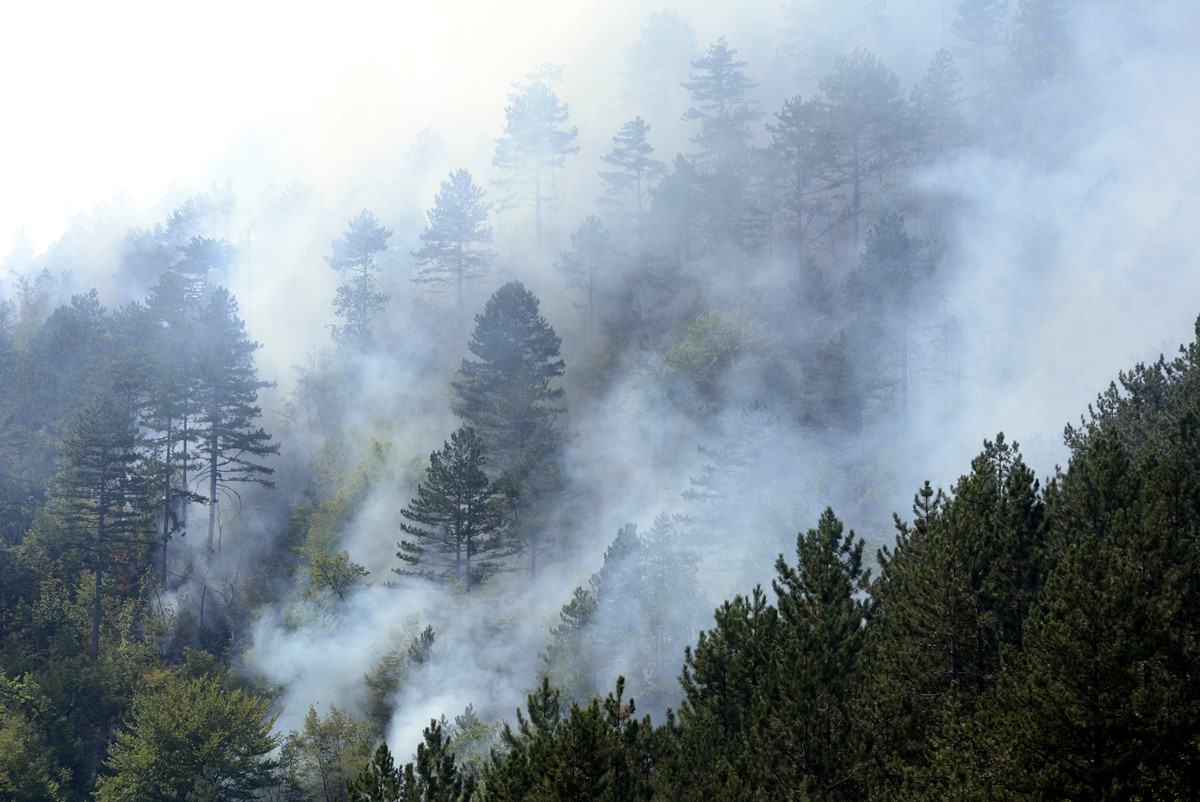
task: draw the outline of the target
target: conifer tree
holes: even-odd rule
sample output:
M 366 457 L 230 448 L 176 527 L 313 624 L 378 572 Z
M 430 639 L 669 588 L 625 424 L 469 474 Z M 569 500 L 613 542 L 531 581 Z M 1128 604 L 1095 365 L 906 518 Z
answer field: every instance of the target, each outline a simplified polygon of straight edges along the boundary
M 863 541 L 845 531 L 831 509 L 824 510 L 816 527 L 797 537 L 797 565 L 790 566 L 781 555 L 776 563 L 777 578 L 772 584 L 778 599 L 779 636 L 771 669 L 756 701 L 755 741 L 759 744 L 757 763 L 771 767 L 760 775 L 763 794 L 774 799 L 796 794 L 812 799 L 860 799 L 863 795 L 863 778 L 855 761 L 858 697 L 863 677 L 863 653 L 868 605 L 862 596 L 870 578 L 862 563 Z
M 707 166 L 715 166 L 723 163 L 737 167 L 748 157 L 751 140 L 750 124 L 761 116 L 751 108 L 752 102 L 746 94 L 757 85 L 743 73 L 747 62 L 733 59 L 736 52 L 728 47 L 724 35 L 709 47 L 705 55 L 691 64 L 695 71 L 683 85 L 692 95 L 692 105 L 683 116 L 683 120 L 700 122 L 700 131 L 693 139 L 699 148 L 698 159 Z
M 234 257 L 234 248 L 227 240 L 193 236 L 186 245 L 180 247 L 181 257 L 171 268 L 183 281 L 185 297 L 189 302 L 198 303 L 202 301 L 210 288 L 220 284 Z
M 91 659 L 98 660 L 105 575 L 109 573 L 113 558 L 148 552 L 151 528 L 151 500 L 147 478 L 141 471 L 141 442 L 136 429 L 134 411 L 109 393 L 95 398 L 79 413 L 62 445 L 60 470 L 54 481 L 55 498 L 65 524 L 78 536 L 81 550 L 90 564 L 94 580 L 90 648 Z M 141 559 L 127 560 L 137 566 Z
M 825 110 L 822 103 L 811 99 L 807 101 L 798 96 L 787 100 L 776 116 L 776 122 L 765 126 L 772 137 L 764 152 L 767 185 L 773 192 L 774 209 L 797 248 L 797 255 L 802 256 L 805 249 L 826 233 L 831 225 L 829 188 L 832 182 L 829 172 L 832 155 L 832 144 L 825 125 Z
M 326 257 L 326 261 L 332 269 L 349 277 L 338 288 L 334 302 L 335 314 L 345 322 L 331 327 L 333 339 L 337 343 L 360 349 L 370 346 L 373 339 L 372 329 L 375 317 L 383 308 L 389 297 L 381 290 L 378 274 L 380 269 L 376 261 L 377 254 L 387 249 L 387 240 L 394 232 L 381 226 L 372 213 L 365 209 L 351 220 L 345 234 L 332 242 L 332 254 Z
M 198 408 L 198 393 L 196 317 L 200 307 L 200 298 L 191 296 L 186 278 L 169 268 L 161 274 L 143 306 L 133 309 L 126 323 L 124 346 L 139 361 L 141 397 L 141 423 L 150 431 L 148 460 L 159 511 L 158 532 L 160 539 L 161 582 L 167 582 L 169 540 L 185 530 L 187 504 L 206 500 L 190 489 L 189 477 L 198 467 L 193 441 Z
M 697 52 L 697 39 L 691 23 L 676 10 L 664 8 L 652 13 L 641 27 L 638 39 L 629 46 L 627 78 L 636 96 L 639 108 L 656 110 L 661 116 L 652 120 L 657 124 L 667 124 L 667 131 L 672 131 L 671 123 L 678 119 L 681 112 L 680 84 L 687 79 L 689 67 Z
M 552 381 L 562 375 L 565 365 L 559 357 L 560 339 L 539 311 L 539 300 L 519 282 L 513 281 L 499 288 L 488 301 L 483 313 L 478 316 L 468 347 L 477 360 L 464 359 L 453 384 L 452 410 L 477 432 L 487 446 L 491 467 L 496 475 L 515 464 L 521 452 L 540 430 L 548 426 L 558 408 L 554 405 L 563 395 L 563 390 L 552 386 Z
M 579 289 L 584 294 L 587 311 L 589 340 L 594 336 L 596 303 L 598 290 L 597 282 L 605 277 L 611 256 L 610 234 L 596 216 L 589 215 L 571 237 L 572 250 L 563 252 L 557 266 L 571 288 Z
M 557 201 L 554 172 L 565 165 L 566 157 L 579 151 L 574 143 L 577 133 L 575 126 L 566 127 L 569 114 L 567 105 L 561 103 L 551 86 L 545 80 L 537 79 L 526 85 L 516 85 L 508 97 L 509 105 L 505 107 L 506 123 L 504 135 L 497 140 L 492 164 L 504 174 L 494 182 L 503 194 L 498 207 L 501 211 L 521 207 L 533 208 L 535 243 L 539 262 L 542 237 L 543 210 Z
M 377 748 L 373 757 L 355 779 L 347 782 L 347 802 L 397 802 L 404 799 L 404 791 L 400 774 L 396 768 L 393 757 L 386 743 L 381 743 Z
M 844 214 L 852 224 L 853 243 L 858 243 L 861 219 L 870 194 L 878 192 L 897 166 L 903 162 L 908 141 L 903 101 L 897 76 L 869 52 L 857 49 L 852 54 L 835 58 L 833 70 L 819 81 L 827 106 L 827 120 L 834 147 L 830 173 L 833 183 L 849 192 L 849 205 Z
M 275 470 L 262 463 L 266 457 L 278 453 L 279 444 L 270 444 L 271 436 L 256 424 L 262 410 L 257 404 L 258 391 L 273 385 L 258 379 L 253 354 L 261 345 L 247 339 L 242 320 L 237 317 L 237 303 L 224 288 L 216 290 L 197 317 L 197 401 L 196 454 L 201 463 L 195 481 L 205 482 L 209 507 L 207 554 L 210 561 L 219 548 L 216 536 L 219 500 L 222 494 L 234 499 L 241 498 L 234 489 L 238 483 L 254 483 L 268 488 L 274 486 L 268 478 Z
M 640 116 L 623 125 L 619 132 L 613 136 L 613 149 L 601 158 L 615 169 L 600 172 L 599 176 L 605 187 L 606 196 L 597 201 L 603 205 L 613 205 L 623 207 L 627 218 L 631 219 L 640 233 L 654 188 L 667 169 L 664 163 L 650 157 L 654 150 L 646 140 L 650 127 Z
M 429 224 L 421 236 L 424 246 L 413 254 L 422 268 L 413 281 L 420 283 L 430 283 L 452 287 L 456 298 L 456 309 L 460 319 L 463 312 L 465 286 L 467 282 L 479 279 L 489 271 L 494 254 L 486 247 L 492 240 L 492 230 L 487 221 L 490 204 L 484 202 L 484 194 L 464 168 L 455 171 L 442 183 L 433 207 L 428 212 Z
M 987 82 L 996 54 L 1004 44 L 1004 25 L 1008 7 L 1008 0 L 959 0 L 951 29 L 961 42 L 960 52 L 973 64 L 976 84 Z
M 502 520 L 496 492 L 484 471 L 484 445 L 473 428 L 463 427 L 453 433 L 441 450 L 431 453 L 425 481 L 418 486 L 417 495 L 402 512 L 404 520 L 399 528 L 414 539 L 399 542 L 398 557 L 414 569 L 392 569 L 401 574 L 414 573 L 444 580 L 453 578 L 468 590 L 481 580 L 488 564 L 472 563 L 475 555 L 495 552 L 500 546 L 497 536 Z
M 685 696 L 680 706 L 676 744 L 660 780 L 673 784 L 682 799 L 749 799 L 746 783 L 755 773 L 756 756 L 751 751 L 752 716 L 757 686 L 765 681 L 774 658 L 772 652 L 779 634 L 778 610 L 768 603 L 762 589 L 756 587 L 749 597 L 739 596 L 722 604 L 714 613 L 715 627 L 700 634 L 695 647 L 687 647 L 680 682 Z
M 922 80 L 913 90 L 911 100 L 914 128 L 914 135 L 920 156 L 927 159 L 937 157 L 947 150 L 963 144 L 966 140 L 967 128 L 962 108 L 961 79 L 949 50 L 943 48 L 938 50 L 928 67 Z

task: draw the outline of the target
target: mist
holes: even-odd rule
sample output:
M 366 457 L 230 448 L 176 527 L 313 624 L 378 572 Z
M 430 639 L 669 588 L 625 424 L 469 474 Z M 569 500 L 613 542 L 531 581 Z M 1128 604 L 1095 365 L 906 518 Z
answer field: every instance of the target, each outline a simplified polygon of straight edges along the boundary
M 420 11 L 361 2 L 309 16 L 283 5 L 215 3 L 183 18 L 144 3 L 73 7 L 63 23 L 49 9 L 23 8 L 0 35 L 0 66 L 9 76 L 35 63 L 36 81 L 5 83 L 0 102 L 38 122 L 9 128 L 0 144 L 0 241 L 16 243 L 0 271 L 0 298 L 16 301 L 19 277 L 50 271 L 54 305 L 94 286 L 111 309 L 143 298 L 155 279 L 128 267 L 127 230 L 150 230 L 190 198 L 230 198 L 204 227 L 204 236 L 228 239 L 236 253 L 221 281 L 237 296 L 262 379 L 263 424 L 282 444 L 273 491 L 253 491 L 222 522 L 222 553 L 203 581 L 250 608 L 237 645 L 238 668 L 276 688 L 280 733 L 299 729 L 309 706 L 366 709 L 365 677 L 389 649 L 403 649 L 428 625 L 437 636 L 427 662 L 409 666 L 390 702 L 387 742 L 407 756 L 430 720 L 472 708 L 486 723 L 510 719 L 546 666 L 552 630 L 574 589 L 605 568 L 604 553 L 625 524 L 670 544 L 695 581 L 673 601 L 662 661 L 676 668 L 646 671 L 646 645 L 635 636 L 603 643 L 597 693 L 625 672 L 640 710 L 659 716 L 677 702 L 681 656 L 721 600 L 770 582 L 775 555 L 793 556 L 795 540 L 830 505 L 875 548 L 892 542 L 891 513 L 905 515 L 922 480 L 948 487 L 997 431 L 1020 443 L 1027 462 L 1045 477 L 1069 456 L 1061 434 L 1123 367 L 1175 352 L 1200 312 L 1200 262 L 1187 224 L 1200 217 L 1196 88 L 1200 10 L 1192 2 L 1071 4 L 1059 71 L 1016 89 L 998 51 L 981 76 L 953 32 L 953 1 L 880 3 L 888 25 L 868 20 L 870 3 L 795 3 L 839 56 L 861 47 L 897 75 L 905 100 L 940 47 L 955 53 L 973 134 L 964 142 L 908 163 L 871 191 L 857 242 L 842 222 L 819 249 L 781 245 L 770 232 L 752 247 L 694 237 L 668 293 L 656 296 L 650 251 L 617 214 L 597 204 L 604 156 L 624 122 L 643 116 L 656 160 L 694 154 L 695 123 L 680 120 L 690 101 L 681 87 L 666 105 L 631 83 L 629 50 L 657 8 L 589 0 L 573 4 L 448 2 Z M 402 516 L 435 452 L 459 424 L 447 401 L 476 316 L 498 286 L 516 278 L 540 299 L 542 314 L 562 339 L 565 444 L 558 458 L 568 491 L 549 519 L 571 522 L 532 582 L 520 557 L 472 592 L 393 573 Z M 500 196 L 493 156 L 513 89 L 545 62 L 563 67 L 553 91 L 568 107 L 578 149 L 555 174 L 556 206 L 545 212 L 540 247 L 525 210 L 492 211 L 494 269 L 465 290 L 466 325 L 456 322 L 452 299 L 414 284 L 416 252 L 439 186 L 454 169 L 467 168 L 492 203 Z M 905 229 L 929 266 L 917 298 L 883 322 L 908 336 L 903 398 L 865 394 L 865 412 L 853 427 L 803 423 L 814 378 L 801 367 L 855 322 L 851 305 L 817 315 L 804 265 L 816 265 L 835 295 L 862 265 L 870 222 L 893 209 L 903 214 Z M 762 149 L 785 99 L 818 96 L 831 63 L 796 56 L 783 5 L 711 2 L 676 9 L 694 32 L 696 60 L 722 35 L 753 81 L 751 143 Z M 339 276 L 326 263 L 332 243 L 363 208 L 393 232 L 378 260 L 388 303 L 369 353 L 336 352 L 329 337 Z M 351 512 L 329 544 L 369 572 L 342 600 L 317 602 L 260 562 L 294 547 L 296 509 L 328 501 L 353 484 Z M 581 222 L 597 213 L 618 243 L 600 291 L 599 331 L 590 337 L 580 297 L 557 268 Z M 737 345 L 707 385 L 694 379 L 685 344 L 706 313 Z M 644 612 L 607 597 L 605 634 L 651 627 Z M 177 615 L 198 603 L 195 582 L 165 592 L 161 603 Z M 200 563 L 200 536 L 171 545 L 177 565 Z M 621 339 L 633 319 L 641 339 Z M 644 286 L 634 305 L 621 292 Z M 723 484 L 704 483 L 714 465 Z

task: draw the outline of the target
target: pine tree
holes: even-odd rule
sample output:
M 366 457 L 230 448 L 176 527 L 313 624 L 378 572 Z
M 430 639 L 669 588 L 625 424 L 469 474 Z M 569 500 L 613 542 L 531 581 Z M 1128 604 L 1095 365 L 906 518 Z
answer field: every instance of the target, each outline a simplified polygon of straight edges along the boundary
M 215 291 L 197 318 L 197 402 L 199 409 L 195 434 L 198 442 L 196 454 L 202 465 L 195 478 L 206 483 L 209 508 L 207 554 L 210 562 L 220 545 L 215 539 L 220 495 L 240 499 L 234 488 L 238 483 L 253 483 L 269 488 L 274 486 L 268 477 L 275 471 L 261 461 L 279 451 L 279 444 L 270 444 L 271 437 L 263 428 L 255 426 L 262 410 L 257 404 L 258 391 L 274 385 L 258 379 L 252 355 L 261 345 L 247 339 L 242 321 L 238 318 L 236 300 L 223 288 Z
M 646 140 L 650 127 L 640 116 L 623 125 L 619 132 L 613 137 L 613 149 L 601 159 L 616 169 L 598 173 L 607 194 L 597 202 L 603 205 L 612 205 L 624 208 L 626 217 L 632 221 L 639 233 L 643 227 L 645 215 L 649 208 L 654 187 L 666 171 L 665 163 L 650 157 L 654 150 Z
M 861 218 L 870 194 L 880 190 L 904 158 L 907 141 L 904 107 L 897 76 L 865 50 L 856 50 L 850 55 L 836 57 L 833 71 L 820 80 L 820 86 L 829 110 L 827 119 L 834 148 L 830 172 L 834 185 L 850 191 L 849 206 L 845 213 L 852 225 L 853 242 L 858 243 Z
M 826 130 L 823 104 L 813 99 L 806 101 L 798 96 L 786 101 L 782 109 L 775 115 L 777 122 L 765 126 L 772 137 L 764 152 L 767 185 L 772 189 L 773 212 L 780 217 L 797 249 L 797 256 L 802 258 L 805 249 L 818 240 L 831 228 L 829 188 L 832 180 L 828 172 L 832 156 L 832 143 Z
M 870 700 L 866 707 L 877 739 L 876 753 L 886 765 L 876 765 L 877 781 L 893 790 L 905 781 L 925 784 L 937 753 L 937 741 L 928 735 L 946 725 L 946 713 L 952 707 L 961 711 L 954 716 L 968 721 L 996 688 L 1004 656 L 1025 649 L 1025 622 L 1044 582 L 1044 504 L 1032 471 L 1023 463 L 1017 447 L 998 436 L 973 460 L 971 473 L 959 479 L 948 498 L 926 484 L 914 500 L 915 521 L 910 525 L 897 521 L 897 546 L 879 553 L 880 575 L 870 590 L 878 605 L 873 620 Z
M 92 608 L 90 657 L 98 660 L 105 575 L 109 573 L 114 559 L 124 555 L 135 571 L 145 558 L 127 559 L 148 551 L 152 526 L 150 493 L 146 476 L 141 471 L 141 442 L 136 429 L 134 411 L 111 395 L 99 395 L 79 413 L 62 445 L 60 454 L 61 468 L 54 481 L 54 494 L 64 522 L 79 539 L 81 549 L 90 563 L 94 581 Z
M 424 246 L 412 255 L 423 268 L 412 281 L 452 286 L 456 300 L 456 309 L 460 319 L 464 308 L 464 293 L 466 282 L 482 278 L 490 269 L 493 253 L 485 247 L 492 242 L 492 230 L 487 221 L 490 204 L 484 202 L 484 194 L 464 168 L 455 171 L 442 183 L 433 207 L 428 211 L 429 225 L 421 235 Z
M 559 357 L 560 339 L 539 311 L 539 300 L 518 281 L 503 285 L 489 300 L 483 313 L 476 316 L 476 325 L 467 348 L 478 360 L 463 360 L 453 385 L 452 410 L 477 432 L 487 447 L 493 474 L 497 475 L 516 463 L 521 452 L 550 421 L 559 408 L 553 405 L 563 397 L 563 389 L 552 387 L 551 382 L 563 374 L 565 365 Z
M 566 156 L 578 152 L 578 146 L 573 144 L 578 132 L 575 127 L 565 127 L 569 116 L 567 106 L 560 103 L 556 94 L 546 80 L 533 80 L 529 85 L 515 85 L 505 109 L 506 123 L 504 135 L 497 141 L 492 164 L 505 175 L 494 182 L 503 194 L 498 207 L 501 211 L 521 207 L 533 208 L 535 224 L 535 243 L 539 263 L 542 237 L 543 209 L 557 201 L 554 172 L 565 165 Z
M 952 30 L 961 42 L 960 52 L 974 63 L 976 85 L 986 83 L 993 65 L 994 54 L 1004 45 L 1004 25 L 1008 7 L 1008 0 L 959 0 L 955 19 L 952 24 Z
M 425 481 L 418 486 L 417 495 L 401 513 L 406 521 L 400 524 L 400 529 L 414 539 L 400 542 L 397 557 L 416 569 L 392 569 L 399 574 L 414 573 L 443 580 L 454 579 L 468 590 L 482 579 L 488 564 L 473 563 L 474 556 L 496 551 L 501 545 L 497 538 L 502 519 L 496 492 L 483 469 L 485 461 L 483 443 L 472 427 L 463 427 L 453 433 L 441 450 L 431 453 Z
M 200 307 L 200 300 L 189 293 L 187 279 L 170 269 L 163 272 L 147 298 L 145 306 L 134 309 L 128 319 L 124 347 L 139 360 L 141 371 L 141 424 L 151 432 L 149 460 L 159 511 L 158 533 L 160 538 L 161 582 L 167 583 L 169 540 L 185 530 L 187 504 L 206 500 L 190 490 L 189 477 L 198 467 L 192 441 L 198 412 L 198 395 L 196 315 Z
M 1059 77 L 1068 67 L 1071 56 L 1071 41 L 1068 35 L 1070 29 L 1072 5 L 1068 0 L 1019 0 L 1007 38 L 1009 69 L 1018 88 L 1035 88 Z
M 946 151 L 965 143 L 967 136 L 967 127 L 962 108 L 961 89 L 961 79 L 949 50 L 942 48 L 937 51 L 921 82 L 913 89 L 911 103 L 916 139 L 920 154 L 924 159 L 936 158 Z
M 334 303 L 335 313 L 345 322 L 331 327 L 333 339 L 336 343 L 362 349 L 371 345 L 373 338 L 372 330 L 375 317 L 383 309 L 388 297 L 380 288 L 376 255 L 387 249 L 387 240 L 394 232 L 381 226 L 372 213 L 365 209 L 350 222 L 346 232 L 332 243 L 332 254 L 325 258 L 330 267 L 349 276 L 338 288 Z
M 203 300 L 210 288 L 218 285 L 232 262 L 234 255 L 234 248 L 227 240 L 196 236 L 191 238 L 187 245 L 179 247 L 181 258 L 170 268 L 183 279 L 185 297 L 190 302 L 197 303 Z
M 699 121 L 700 131 L 693 140 L 699 147 L 698 159 L 707 166 L 715 166 L 722 163 L 738 166 L 748 157 L 751 139 L 749 125 L 761 116 L 751 108 L 752 102 L 746 94 L 758 84 L 745 76 L 743 71 L 747 63 L 733 58 L 737 51 L 729 48 L 723 35 L 709 47 L 705 55 L 691 64 L 695 71 L 683 85 L 692 95 L 692 105 L 682 117 L 687 121 Z
M 687 79 L 689 66 L 697 52 L 697 39 L 691 24 L 677 10 L 661 9 L 651 14 L 640 30 L 639 37 L 627 50 L 629 67 L 626 77 L 636 96 L 637 107 L 658 112 L 662 116 L 652 121 L 656 124 L 665 125 L 668 132 L 675 132 L 670 124 L 679 118 L 681 102 L 678 91 L 681 83 Z
M 612 254 L 610 242 L 611 236 L 597 217 L 589 215 L 571 237 L 572 250 L 563 252 L 557 267 L 564 276 L 569 287 L 581 290 L 586 299 L 589 340 L 594 336 L 596 303 L 598 290 L 597 282 L 605 278 Z
M 754 703 L 756 740 L 759 745 L 757 763 L 771 767 L 761 775 L 761 787 L 767 798 L 786 798 L 793 795 L 815 800 L 860 799 L 863 795 L 863 778 L 856 763 L 857 710 L 863 679 L 863 655 L 868 604 L 862 596 L 870 578 L 862 565 L 863 541 L 845 531 L 831 509 L 824 510 L 817 527 L 797 537 L 797 564 L 793 567 L 780 556 L 776 563 L 777 578 L 772 584 L 778 599 L 779 637 L 770 671 Z
M 355 779 L 347 781 L 347 802 L 399 802 L 404 799 L 401 777 L 395 766 L 392 755 L 385 742 L 381 743 L 372 758 Z
M 715 627 L 700 634 L 695 647 L 687 647 L 680 681 L 685 697 L 680 706 L 675 748 L 659 778 L 682 799 L 750 799 L 747 784 L 755 773 L 756 756 L 753 745 L 752 719 L 756 688 L 765 681 L 772 664 L 779 635 L 778 610 L 768 603 L 761 589 L 756 587 L 749 599 L 740 595 L 722 604 L 715 612 Z

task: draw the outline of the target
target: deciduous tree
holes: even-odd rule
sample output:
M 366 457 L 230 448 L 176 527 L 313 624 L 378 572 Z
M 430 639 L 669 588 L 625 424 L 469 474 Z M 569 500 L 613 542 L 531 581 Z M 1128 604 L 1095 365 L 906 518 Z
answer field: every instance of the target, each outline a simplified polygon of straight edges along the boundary
M 98 782 L 97 799 L 101 802 L 152 802 L 196 798 L 189 795 L 202 791 L 201 799 L 252 800 L 274 783 L 276 764 L 269 756 L 281 739 L 271 731 L 278 714 L 270 715 L 268 703 L 238 689 L 230 691 L 215 678 L 206 678 L 169 682 L 162 688 L 144 691 L 136 698 L 129 728 L 118 733 L 108 755 L 107 772 Z

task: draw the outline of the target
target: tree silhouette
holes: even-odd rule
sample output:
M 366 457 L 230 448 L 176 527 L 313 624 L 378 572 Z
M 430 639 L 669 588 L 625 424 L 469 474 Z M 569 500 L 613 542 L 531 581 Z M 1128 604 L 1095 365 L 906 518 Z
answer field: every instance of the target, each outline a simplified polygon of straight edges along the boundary
M 492 242 L 492 230 L 487 221 L 490 204 L 484 202 L 484 191 L 474 183 L 469 172 L 459 168 L 442 183 L 433 207 L 428 211 L 429 225 L 421 235 L 424 246 L 413 254 L 422 268 L 412 281 L 453 287 L 460 323 L 464 304 L 464 289 L 466 282 L 483 277 L 490 268 L 494 253 L 484 247 Z
M 372 342 L 372 328 L 375 317 L 389 298 L 380 288 L 376 255 L 387 248 L 387 239 L 394 233 L 389 229 L 381 227 L 372 213 L 365 209 L 350 222 L 346 232 L 332 243 L 332 254 L 325 258 L 330 267 L 349 276 L 338 288 L 334 303 L 335 313 L 344 320 L 344 324 L 332 326 L 332 336 L 336 343 L 361 348 L 368 347 Z
M 506 123 L 504 135 L 497 141 L 492 164 L 504 174 L 494 182 L 503 194 L 498 207 L 502 211 L 519 207 L 529 207 L 534 210 L 535 226 L 535 243 L 539 263 L 542 234 L 543 209 L 556 200 L 554 171 L 564 166 L 566 156 L 578 152 L 578 146 L 573 144 L 577 134 L 575 126 L 567 128 L 568 110 L 545 80 L 535 80 L 527 85 L 516 85 L 514 91 L 508 95 L 510 103 L 505 109 Z

